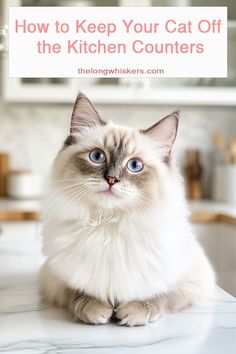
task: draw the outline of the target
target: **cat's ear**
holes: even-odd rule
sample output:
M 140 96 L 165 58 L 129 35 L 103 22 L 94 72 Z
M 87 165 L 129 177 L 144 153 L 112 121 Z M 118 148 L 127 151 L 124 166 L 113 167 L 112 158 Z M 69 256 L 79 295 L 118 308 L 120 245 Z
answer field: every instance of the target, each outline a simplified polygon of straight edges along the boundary
M 170 156 L 171 150 L 177 134 L 179 118 L 179 112 L 175 111 L 158 122 L 149 128 L 143 131 L 145 134 L 156 140 L 163 150 L 165 156 L 164 157 L 166 160 Z
M 73 135 L 79 132 L 83 129 L 94 127 L 101 125 L 105 125 L 106 124 L 100 117 L 97 111 L 93 105 L 87 97 L 83 94 L 79 94 L 74 105 L 71 120 L 70 134 Z

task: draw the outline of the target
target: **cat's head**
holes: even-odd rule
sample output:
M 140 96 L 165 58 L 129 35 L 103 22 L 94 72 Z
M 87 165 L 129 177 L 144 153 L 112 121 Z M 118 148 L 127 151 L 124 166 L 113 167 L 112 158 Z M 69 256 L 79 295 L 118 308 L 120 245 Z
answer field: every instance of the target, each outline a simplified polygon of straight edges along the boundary
M 167 175 L 169 169 L 172 146 L 176 137 L 178 125 L 178 112 L 174 112 L 161 120 L 146 130 L 135 129 L 104 122 L 88 98 L 81 94 L 77 99 L 73 110 L 69 137 L 65 141 L 63 148 L 59 153 L 54 166 L 54 179 L 60 184 L 61 192 L 79 204 L 108 209 L 116 208 L 126 210 L 133 208 L 139 210 L 152 204 L 161 182 Z

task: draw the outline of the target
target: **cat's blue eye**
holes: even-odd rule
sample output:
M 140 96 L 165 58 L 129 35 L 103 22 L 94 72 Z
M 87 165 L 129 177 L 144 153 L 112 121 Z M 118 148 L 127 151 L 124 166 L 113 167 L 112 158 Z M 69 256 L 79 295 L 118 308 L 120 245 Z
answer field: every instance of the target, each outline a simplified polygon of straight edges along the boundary
M 95 149 L 91 151 L 89 155 L 90 160 L 95 163 L 98 164 L 104 163 L 106 160 L 106 156 L 104 152 L 102 150 L 98 149 Z
M 139 172 L 143 169 L 144 165 L 142 161 L 141 160 L 137 158 L 132 158 L 134 159 L 130 159 L 127 164 L 127 168 L 132 172 Z

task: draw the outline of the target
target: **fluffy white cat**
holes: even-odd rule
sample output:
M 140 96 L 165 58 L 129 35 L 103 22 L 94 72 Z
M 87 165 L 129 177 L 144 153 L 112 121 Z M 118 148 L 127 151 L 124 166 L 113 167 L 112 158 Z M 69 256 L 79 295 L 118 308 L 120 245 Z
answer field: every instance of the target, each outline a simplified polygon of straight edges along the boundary
M 192 305 L 201 303 L 214 293 L 214 273 L 202 249 L 193 234 L 188 219 L 188 211 L 185 200 L 182 180 L 172 160 L 171 151 L 177 132 L 178 124 L 178 113 L 174 112 L 147 130 L 139 130 L 104 122 L 90 101 L 83 95 L 78 95 L 72 115 L 70 135 L 65 142 L 54 163 L 49 189 L 44 207 L 43 252 L 48 258 L 41 271 L 40 286 L 44 297 L 60 306 L 67 306 L 77 320 L 92 324 L 106 323 L 115 318 L 122 324 L 130 326 L 143 325 L 156 319 L 167 311 L 178 311 Z

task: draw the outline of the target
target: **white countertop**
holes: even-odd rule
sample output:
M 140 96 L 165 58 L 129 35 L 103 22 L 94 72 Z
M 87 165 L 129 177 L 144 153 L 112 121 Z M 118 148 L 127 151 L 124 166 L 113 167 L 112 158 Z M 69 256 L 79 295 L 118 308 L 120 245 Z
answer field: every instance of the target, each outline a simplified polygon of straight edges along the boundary
M 232 205 L 224 202 L 220 202 L 209 200 L 201 200 L 197 201 L 189 201 L 189 203 L 190 209 L 192 213 L 196 212 L 207 213 L 214 213 L 223 214 L 231 217 L 236 218 L 236 205 Z
M 205 306 L 192 308 L 182 313 L 168 315 L 145 327 L 137 327 L 133 328 L 121 327 L 115 324 L 96 326 L 75 323 L 66 310 L 56 308 L 48 304 L 41 304 L 37 289 L 37 271 L 42 262 L 42 258 L 39 253 L 28 255 L 13 254 L 9 252 L 0 250 L 0 353 L 30 354 L 67 354 L 71 353 L 82 354 L 111 354 L 115 353 L 126 354 L 201 354 L 236 354 L 236 299 L 219 289 L 217 299 Z
M 41 208 L 41 202 L 38 198 L 38 200 L 20 200 L 8 198 L 0 198 L 0 212 L 40 212 Z
M 190 208 L 191 212 L 212 213 L 218 213 L 225 214 L 229 216 L 236 217 L 236 205 L 231 205 L 226 203 L 209 200 L 200 200 L 198 201 L 189 201 Z M 0 198 L 0 212 L 12 212 L 10 211 L 18 212 L 16 211 L 23 212 L 40 212 L 41 208 L 41 200 L 17 200 L 6 198 Z

